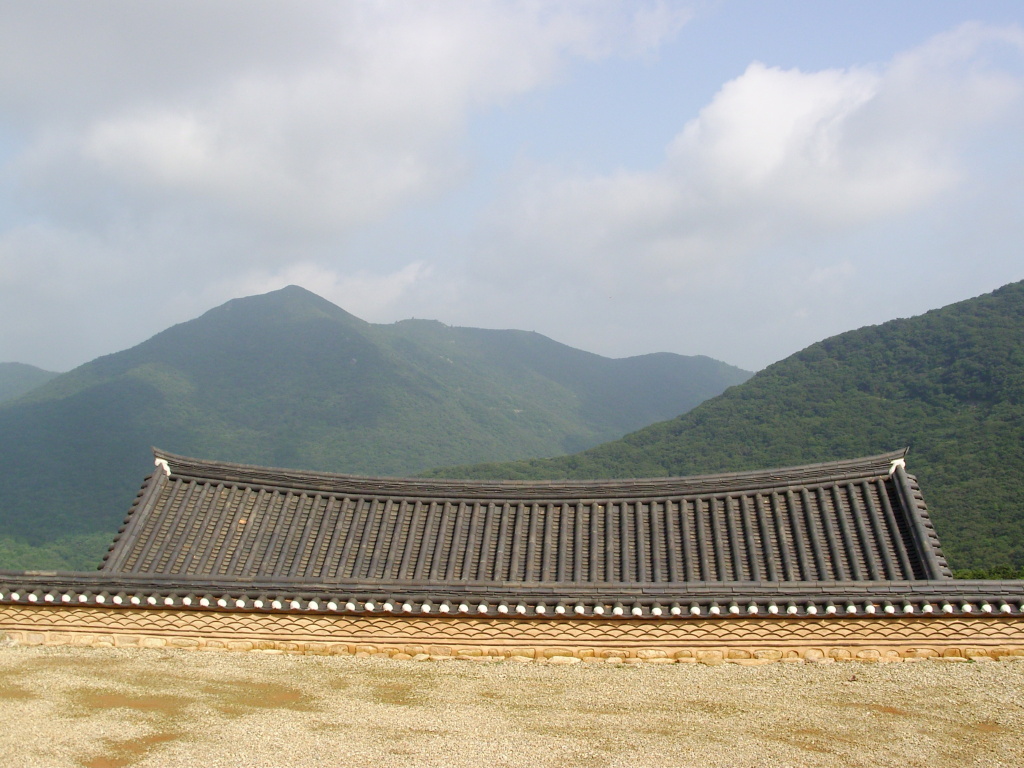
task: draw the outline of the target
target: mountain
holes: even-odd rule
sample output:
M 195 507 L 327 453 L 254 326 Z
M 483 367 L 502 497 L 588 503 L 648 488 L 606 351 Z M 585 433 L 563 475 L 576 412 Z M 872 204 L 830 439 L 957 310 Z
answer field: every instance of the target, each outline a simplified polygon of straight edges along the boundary
M 22 363 L 9 362 L 0 364 L 0 403 L 14 399 L 45 383 L 60 374 Z
M 409 320 L 385 326 L 368 323 L 304 289 L 293 286 L 268 294 L 231 301 L 189 322 L 175 326 L 131 349 L 96 359 L 0 407 L 0 525 L 8 544 L 0 543 L 0 563 L 9 568 L 32 560 L 25 547 L 51 547 L 39 563 L 60 560 L 55 546 L 69 537 L 95 536 L 81 547 L 95 565 L 127 509 L 142 477 L 151 466 L 150 445 L 188 455 L 255 464 L 378 475 L 410 474 L 438 465 L 560 454 L 591 446 L 688 409 L 751 375 L 710 358 L 660 354 L 613 360 L 571 348 L 535 333 L 448 327 L 436 321 Z
M 957 568 L 1024 568 L 1024 281 L 911 319 L 901 319 L 831 337 L 764 369 L 749 380 L 683 415 L 573 456 L 508 464 L 449 468 L 428 474 L 453 477 L 547 479 L 679 475 L 773 467 L 867 455 L 909 446 L 908 466 L 919 478 L 950 563 Z

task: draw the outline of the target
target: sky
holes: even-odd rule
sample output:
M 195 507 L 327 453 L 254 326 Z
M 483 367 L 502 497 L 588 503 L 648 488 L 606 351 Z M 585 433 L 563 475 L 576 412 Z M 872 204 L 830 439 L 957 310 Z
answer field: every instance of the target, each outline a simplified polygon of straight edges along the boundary
M 0 0 L 0 358 L 62 371 L 130 346 L 231 299 L 299 284 L 372 323 L 424 317 L 453 325 L 530 330 L 612 358 L 660 351 L 708 355 L 755 371 L 827 336 L 964 300 L 1024 277 L 1024 2 L 703 0 L 658 2 L 445 0 L 292 3 L 257 0 L 94 0 L 88 3 Z

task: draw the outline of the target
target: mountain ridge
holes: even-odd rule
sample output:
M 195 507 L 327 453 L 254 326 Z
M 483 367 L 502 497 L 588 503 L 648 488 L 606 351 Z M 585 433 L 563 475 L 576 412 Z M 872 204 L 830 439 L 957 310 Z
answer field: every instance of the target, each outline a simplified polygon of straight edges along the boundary
M 909 445 L 908 466 L 920 479 L 948 555 L 957 568 L 1009 567 L 1019 569 L 1024 565 L 1024 433 L 1024 282 L 1017 282 L 984 295 L 912 317 L 866 327 L 825 339 L 760 371 L 749 380 L 681 415 L 649 426 L 619 439 L 571 456 L 497 464 L 443 468 L 426 474 L 445 477 L 535 479 L 683 475 L 784 466 L 873 454 Z
M 439 464 L 564 453 L 588 447 L 683 410 L 748 377 L 748 373 L 709 358 L 659 354 L 614 360 L 566 346 L 537 333 L 453 327 L 430 321 L 408 321 L 387 325 L 369 324 L 306 289 L 291 287 L 266 294 L 229 301 L 189 321 L 172 326 L 130 349 L 97 358 L 0 407 L 0 444 L 17 448 L 0 451 L 0 524 L 8 537 L 36 547 L 53 541 L 55 531 L 74 536 L 115 530 L 149 464 L 152 444 L 180 454 L 251 464 L 378 475 L 412 474 Z
M 0 362 L 0 404 L 26 395 L 61 374 L 57 372 L 50 371 L 27 364 L 16 362 Z

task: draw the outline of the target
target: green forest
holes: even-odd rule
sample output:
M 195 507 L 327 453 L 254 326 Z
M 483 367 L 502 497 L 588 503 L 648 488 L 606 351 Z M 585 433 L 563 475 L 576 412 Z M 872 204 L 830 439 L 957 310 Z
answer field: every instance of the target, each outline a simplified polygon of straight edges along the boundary
M 567 457 L 449 468 L 433 472 L 433 476 L 524 479 L 623 477 L 686 475 L 793 465 L 867 455 L 909 447 L 908 470 L 917 476 L 952 568 L 962 577 L 1024 575 L 1024 283 L 1014 283 L 989 294 L 909 318 L 860 329 L 823 340 L 759 372 L 753 378 L 679 417 L 644 428 L 619 440 Z
M 909 447 L 908 470 L 918 477 L 951 566 L 961 578 L 1023 578 L 1024 567 L 1024 283 L 1015 283 L 978 298 L 822 340 L 747 379 L 747 374 L 713 360 L 654 355 L 616 362 L 565 347 L 536 334 L 451 328 L 425 320 L 374 327 L 307 293 L 278 292 L 261 302 L 230 303 L 127 352 L 94 361 L 0 408 L 0 437 L 19 447 L 0 458 L 0 563 L 7 567 L 88 568 L 96 564 L 149 465 L 148 445 L 200 457 L 371 474 L 423 472 L 436 477 L 539 479 L 668 476 L 769 468 L 862 456 Z M 554 458 L 469 464 L 482 455 L 558 455 L 600 441 L 600 430 L 625 431 L 656 420 L 659 408 L 679 415 L 581 452 Z
M 20 396 L 38 387 L 59 375 L 58 373 L 44 370 L 34 366 L 19 363 L 7 362 L 0 362 L 0 403 Z
M 0 568 L 95 568 L 152 465 L 151 446 L 185 455 L 253 464 L 372 475 L 407 475 L 439 465 L 570 453 L 613 439 L 642 426 L 681 413 L 752 374 L 709 358 L 659 353 L 615 360 L 578 350 L 531 332 L 450 327 L 436 321 L 409 320 L 387 325 L 369 324 L 310 292 L 294 286 L 267 294 L 231 301 L 194 320 L 173 327 L 131 349 L 94 360 L 0 406 Z

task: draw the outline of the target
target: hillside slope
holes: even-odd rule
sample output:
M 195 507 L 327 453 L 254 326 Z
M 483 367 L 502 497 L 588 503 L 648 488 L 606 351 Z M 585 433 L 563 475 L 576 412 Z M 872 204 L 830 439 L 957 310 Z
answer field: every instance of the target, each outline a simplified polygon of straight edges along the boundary
M 0 403 L 17 398 L 61 374 L 22 363 L 7 362 L 0 364 Z
M 438 464 L 561 454 L 591 446 L 687 409 L 750 376 L 746 372 L 707 358 L 660 354 L 614 360 L 567 347 L 535 333 L 448 327 L 438 322 L 410 320 L 390 325 L 368 324 L 314 294 L 293 286 L 270 294 L 231 301 L 128 350 L 99 358 L 55 379 L 0 410 L 0 527 L 10 540 L 8 562 L 25 563 L 24 545 L 42 545 L 62 537 L 114 533 L 151 461 L 151 444 L 178 453 L 246 463 L 367 474 L 410 474 Z
M 914 318 L 897 320 L 831 337 L 763 370 L 749 380 L 677 418 L 647 427 L 626 437 L 573 456 L 500 465 L 446 468 L 430 474 L 454 477 L 547 479 L 678 475 L 772 467 L 866 455 L 910 446 L 909 467 L 920 479 L 947 555 L 955 568 L 1024 566 L 1024 281 Z

